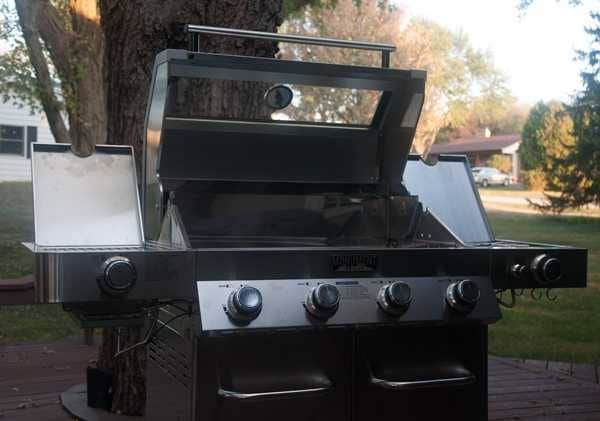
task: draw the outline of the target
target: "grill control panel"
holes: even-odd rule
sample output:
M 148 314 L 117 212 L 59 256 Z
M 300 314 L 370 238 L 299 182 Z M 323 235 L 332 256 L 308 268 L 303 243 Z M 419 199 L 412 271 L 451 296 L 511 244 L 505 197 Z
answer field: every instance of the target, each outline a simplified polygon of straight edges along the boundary
M 487 277 L 453 277 L 413 278 L 392 277 L 386 278 L 363 278 L 293 279 L 197 281 L 197 287 L 201 325 L 201 331 L 209 332 L 261 329 L 278 329 L 335 326 L 357 326 L 379 324 L 402 324 L 429 323 L 438 324 L 474 321 L 486 323 L 499 320 L 500 314 L 491 282 Z M 470 294 L 471 301 L 468 306 L 457 307 L 447 293 L 456 289 L 457 294 Z M 242 298 L 247 298 L 255 307 L 252 312 L 240 305 Z M 458 290 L 457 285 L 462 285 L 463 289 Z

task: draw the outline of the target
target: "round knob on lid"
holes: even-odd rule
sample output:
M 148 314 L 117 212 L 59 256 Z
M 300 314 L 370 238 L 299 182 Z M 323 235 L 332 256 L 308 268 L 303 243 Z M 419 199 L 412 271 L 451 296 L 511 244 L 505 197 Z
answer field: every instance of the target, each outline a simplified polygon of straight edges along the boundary
M 128 293 L 133 287 L 137 278 L 137 272 L 133 263 L 128 258 L 120 256 L 115 256 L 106 260 L 102 266 L 102 273 L 98 280 L 100 288 L 107 294 L 113 296 L 119 296 Z
M 262 308 L 262 295 L 258 289 L 250 286 L 242 286 L 229 295 L 227 308 L 228 310 L 228 314 L 234 319 L 240 321 L 249 321 L 255 319 L 259 314 Z
M 331 317 L 337 310 L 339 306 L 340 296 L 339 288 L 332 284 L 320 284 L 310 292 L 306 300 L 305 306 L 308 312 L 315 317 L 325 319 Z
M 562 275 L 561 263 L 559 259 L 551 257 L 545 254 L 535 256 L 531 264 L 531 271 L 536 281 L 542 284 L 552 283 L 558 281 Z
M 446 294 L 446 299 L 451 308 L 462 313 L 467 313 L 473 310 L 480 298 L 480 290 L 478 285 L 474 281 L 467 279 L 449 284 Z
M 406 283 L 401 281 L 397 281 L 382 287 L 379 292 L 378 297 L 378 302 L 382 310 L 392 315 L 399 315 L 405 312 L 409 306 L 412 300 L 412 292 L 410 286 Z

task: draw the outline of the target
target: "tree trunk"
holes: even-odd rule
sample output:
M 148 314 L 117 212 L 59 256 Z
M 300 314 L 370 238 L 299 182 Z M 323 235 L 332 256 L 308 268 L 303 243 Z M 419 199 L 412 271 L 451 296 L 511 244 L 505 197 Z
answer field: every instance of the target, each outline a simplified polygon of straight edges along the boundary
M 96 143 L 106 143 L 106 113 L 104 89 L 103 56 L 103 33 L 100 24 L 100 15 L 96 0 L 69 0 L 69 23 L 64 12 L 60 12 L 49 0 L 16 0 L 15 4 L 30 60 L 35 72 L 42 106 L 47 117 L 52 134 L 57 142 L 71 142 L 76 153 L 83 155 L 91 154 Z M 46 55 L 46 51 L 61 82 L 62 99 L 55 94 L 55 84 Z M 63 110 L 68 115 L 68 126 L 64 120 Z
M 139 158 L 142 154 L 144 119 L 154 57 L 160 51 L 166 48 L 187 48 L 187 36 L 177 30 L 180 24 L 189 23 L 257 30 L 274 32 L 281 23 L 282 0 L 210 0 L 198 1 L 176 0 L 166 3 L 161 0 L 100 0 L 101 20 L 105 38 L 105 59 L 108 119 L 108 143 L 133 145 Z M 113 411 L 131 415 L 142 414 L 145 404 L 145 349 L 140 347 L 120 357 L 115 362 L 112 358 L 116 350 L 116 330 L 105 331 L 99 366 L 113 369 Z M 197 94 L 187 95 L 187 100 L 195 104 L 193 111 L 201 113 L 227 110 L 230 117 L 237 113 L 247 116 L 264 114 L 258 103 L 264 91 L 253 85 L 222 82 L 212 86 L 213 97 Z M 202 37 L 202 51 L 208 51 L 273 57 L 278 48 L 273 42 L 245 40 L 219 37 Z M 120 347 L 126 347 L 140 340 L 140 332 L 131 329 L 122 331 Z
M 35 72 L 37 86 L 39 90 L 40 101 L 49 123 L 50 129 L 54 138 L 59 142 L 69 142 L 70 138 L 68 130 L 61 114 L 62 105 L 54 93 L 54 86 L 41 41 L 40 43 L 39 21 L 43 14 L 42 9 L 43 5 L 39 2 L 28 0 L 16 0 L 15 5 L 19 19 L 19 22 L 28 51 L 30 61 Z M 62 42 L 67 42 L 63 38 Z
M 67 103 L 67 110 L 69 114 L 70 131 L 73 150 L 82 155 L 90 155 L 94 150 L 95 144 L 106 143 L 106 112 L 103 63 L 104 45 L 104 36 L 100 23 L 100 15 L 96 0 L 71 0 L 69 9 L 73 33 L 70 68 L 73 75 L 72 91 L 67 99 L 73 106 Z

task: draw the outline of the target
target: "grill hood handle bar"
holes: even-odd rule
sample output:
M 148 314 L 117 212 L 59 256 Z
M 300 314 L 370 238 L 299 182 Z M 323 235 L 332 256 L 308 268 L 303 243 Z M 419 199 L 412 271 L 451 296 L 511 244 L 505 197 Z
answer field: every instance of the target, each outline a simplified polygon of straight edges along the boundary
M 200 39 L 199 34 L 207 34 L 234 37 L 265 40 L 310 45 L 316 45 L 328 47 L 341 48 L 376 51 L 381 52 L 382 58 L 382 67 L 385 68 L 389 67 L 390 61 L 390 53 L 397 49 L 394 45 L 389 44 L 342 40 L 337 39 L 313 37 L 300 35 L 281 34 L 257 31 L 237 29 L 199 25 L 187 24 L 184 28 L 186 32 L 191 33 L 190 42 L 190 49 L 197 52 L 200 51 Z

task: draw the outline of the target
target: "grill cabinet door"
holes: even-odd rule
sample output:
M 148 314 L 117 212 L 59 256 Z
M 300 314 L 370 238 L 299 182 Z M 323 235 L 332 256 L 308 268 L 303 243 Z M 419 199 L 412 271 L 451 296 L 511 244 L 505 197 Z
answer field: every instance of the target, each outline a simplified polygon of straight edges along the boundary
M 195 420 L 234 421 L 260 420 L 265 421 L 319 421 L 323 420 L 340 421 L 348 420 L 348 389 L 346 377 L 350 367 L 347 342 L 344 333 L 328 330 L 323 332 L 235 335 L 219 338 L 199 338 L 197 342 L 197 395 Z

